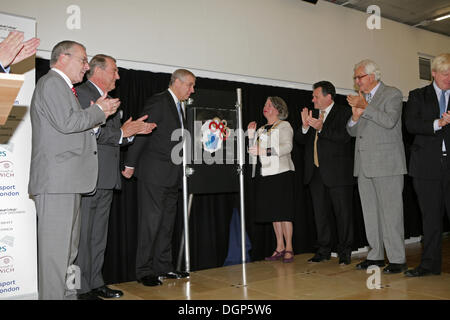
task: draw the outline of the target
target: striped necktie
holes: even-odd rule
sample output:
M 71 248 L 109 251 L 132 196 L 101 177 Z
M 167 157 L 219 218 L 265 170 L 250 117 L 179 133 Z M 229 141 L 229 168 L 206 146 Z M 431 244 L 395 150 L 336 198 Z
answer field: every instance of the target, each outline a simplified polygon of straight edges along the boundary
M 78 98 L 77 92 L 75 88 L 76 87 L 72 87 L 71 89 L 74 95 Z

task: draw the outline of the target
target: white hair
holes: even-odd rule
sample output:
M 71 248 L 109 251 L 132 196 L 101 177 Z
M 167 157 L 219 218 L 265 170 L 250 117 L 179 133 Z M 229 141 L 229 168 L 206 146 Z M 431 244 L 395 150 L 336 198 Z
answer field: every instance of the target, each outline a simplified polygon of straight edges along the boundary
M 365 73 L 368 74 L 374 74 L 375 76 L 375 80 L 378 81 L 381 79 L 381 72 L 379 67 L 374 61 L 367 59 L 361 61 L 354 66 L 354 71 L 359 68 L 362 67 L 364 67 Z

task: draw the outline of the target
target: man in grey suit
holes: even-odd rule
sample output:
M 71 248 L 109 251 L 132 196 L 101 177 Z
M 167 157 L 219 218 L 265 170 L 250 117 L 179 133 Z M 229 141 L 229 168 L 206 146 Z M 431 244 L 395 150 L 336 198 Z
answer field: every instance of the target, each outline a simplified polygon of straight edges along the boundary
M 135 134 L 149 134 L 156 125 L 152 123 L 145 122 L 147 115 L 135 121 L 130 118 L 122 126 L 121 121 L 121 111 L 106 119 L 106 123 L 95 129 L 97 138 L 98 158 L 98 178 L 95 194 L 82 195 L 81 206 L 81 232 L 78 253 L 75 263 L 81 270 L 81 288 L 78 292 L 78 298 L 85 300 L 97 300 L 99 296 L 103 298 L 116 298 L 123 295 L 122 291 L 110 289 L 105 285 L 102 274 L 102 270 L 107 240 L 108 224 L 111 204 L 113 197 L 113 189 L 121 189 L 121 177 L 119 165 L 120 155 L 120 147 L 132 142 Z M 114 90 L 116 81 L 120 78 L 115 58 L 101 54 L 93 57 L 89 64 L 90 69 L 87 74 L 88 81 L 77 87 L 79 101 L 83 109 L 89 108 L 91 104 L 104 94 Z
M 399 273 L 407 269 L 404 242 L 403 201 L 402 195 L 404 180 L 403 175 L 407 173 L 401 126 L 402 102 L 402 93 L 396 88 L 387 86 L 380 81 L 381 73 L 378 66 L 372 60 L 364 60 L 355 65 L 354 72 L 355 83 L 359 89 L 359 95 L 346 97 L 348 102 L 352 108 L 352 115 L 347 124 L 347 130 L 351 136 L 356 137 L 354 169 L 354 176 L 358 177 L 358 185 L 361 201 L 367 239 L 371 247 L 366 260 L 357 265 L 357 269 L 367 269 L 370 265 L 384 266 L 384 248 L 390 264 L 384 268 L 383 273 Z
M 79 212 L 82 193 L 92 192 L 95 188 L 98 167 L 96 139 L 92 128 L 104 122 L 107 117 L 115 113 L 120 103 L 117 99 L 107 99 L 105 95 L 101 97 L 90 108 L 83 110 L 79 104 L 73 84 L 81 81 L 88 68 L 85 46 L 73 41 L 62 41 L 52 49 L 50 65 L 52 69 L 38 81 L 31 101 L 32 149 L 29 188 L 29 193 L 34 197 L 38 221 L 37 233 L 38 237 L 39 299 L 76 299 L 77 280 L 74 284 L 71 279 L 77 279 L 77 269 L 73 264 L 77 251 L 79 236 Z

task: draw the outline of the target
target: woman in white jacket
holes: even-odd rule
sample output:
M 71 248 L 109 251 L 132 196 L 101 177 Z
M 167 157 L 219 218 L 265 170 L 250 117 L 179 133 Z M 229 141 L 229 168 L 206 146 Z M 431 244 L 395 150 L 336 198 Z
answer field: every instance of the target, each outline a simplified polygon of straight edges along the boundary
M 290 155 L 293 145 L 293 130 L 289 122 L 284 121 L 288 116 L 288 107 L 281 97 L 268 97 L 263 110 L 264 116 L 267 120 L 267 124 L 256 130 L 256 122 L 251 122 L 248 127 L 250 161 L 255 167 L 257 156 L 261 164 L 260 171 L 256 178 L 257 188 L 257 222 L 272 222 L 277 241 L 277 246 L 272 256 L 264 258 L 269 261 L 280 260 L 284 262 L 293 262 L 294 254 L 292 245 L 294 206 L 294 174 L 295 168 Z M 253 170 L 253 178 L 255 175 L 255 170 Z

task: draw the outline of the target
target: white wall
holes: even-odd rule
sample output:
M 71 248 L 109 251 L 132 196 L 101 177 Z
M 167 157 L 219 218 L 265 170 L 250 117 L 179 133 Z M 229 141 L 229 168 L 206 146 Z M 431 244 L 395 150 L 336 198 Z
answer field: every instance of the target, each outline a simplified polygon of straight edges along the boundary
M 372 58 L 380 65 L 385 83 L 399 87 L 406 97 L 409 90 L 420 86 L 417 52 L 433 55 L 450 51 L 450 37 L 425 31 L 388 20 L 382 19 L 382 30 L 369 30 L 366 26 L 367 14 L 321 1 L 314 5 L 298 0 L 131 0 L 127 1 L 85 0 L 42 0 L 38 1 L 14 0 L 1 9 L 11 13 L 37 18 L 37 34 L 41 39 L 40 52 L 49 51 L 59 40 L 70 39 L 85 43 L 89 56 L 100 52 L 112 55 L 118 59 L 121 66 L 145 66 L 141 69 L 155 68 L 161 65 L 165 68 L 184 67 L 225 78 L 242 80 L 254 77 L 277 84 L 286 83 L 288 87 L 309 84 L 325 79 L 332 81 L 339 89 L 353 89 L 352 77 L 354 64 L 364 58 Z M 66 27 L 67 7 L 74 4 L 81 8 L 81 30 L 70 30 Z

